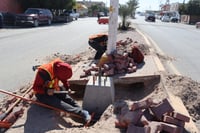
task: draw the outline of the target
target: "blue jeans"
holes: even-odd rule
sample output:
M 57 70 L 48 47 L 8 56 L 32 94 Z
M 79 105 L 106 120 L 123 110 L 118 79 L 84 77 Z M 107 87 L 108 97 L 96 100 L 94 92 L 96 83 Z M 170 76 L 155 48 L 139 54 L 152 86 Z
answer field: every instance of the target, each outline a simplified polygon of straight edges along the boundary
M 67 112 L 76 114 L 82 116 L 82 108 L 67 94 L 55 94 L 51 96 L 50 96 L 46 94 L 36 94 L 37 100 L 41 102 L 50 106 L 52 106 Z
M 88 42 L 90 46 L 96 50 L 96 53 L 94 59 L 100 59 L 104 52 L 106 51 L 107 47 L 106 45 L 102 46 L 101 47 L 100 42 L 95 41 L 91 40 L 88 41 L 90 42 Z

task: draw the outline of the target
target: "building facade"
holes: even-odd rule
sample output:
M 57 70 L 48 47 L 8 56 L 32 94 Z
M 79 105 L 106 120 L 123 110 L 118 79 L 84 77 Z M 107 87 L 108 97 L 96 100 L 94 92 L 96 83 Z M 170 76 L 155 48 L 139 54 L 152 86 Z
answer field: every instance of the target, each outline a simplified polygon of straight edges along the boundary
M 22 11 L 19 3 L 18 0 L 0 0 L 0 12 L 4 12 L 17 13 L 21 13 Z

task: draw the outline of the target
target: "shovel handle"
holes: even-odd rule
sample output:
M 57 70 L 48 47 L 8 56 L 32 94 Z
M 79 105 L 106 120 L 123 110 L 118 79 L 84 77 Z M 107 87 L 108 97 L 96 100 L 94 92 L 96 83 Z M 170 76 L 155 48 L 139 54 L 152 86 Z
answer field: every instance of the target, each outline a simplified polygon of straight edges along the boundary
M 4 113 L 0 114 L 0 120 L 3 120 L 12 110 L 21 100 L 22 99 L 17 99 Z M 28 93 L 31 91 L 32 87 L 29 87 L 27 90 L 22 96 L 23 97 Z M 6 91 L 0 89 L 0 92 L 7 94 L 11 94 L 13 93 L 8 93 L 10 92 L 6 93 Z M 14 94 L 11 96 L 14 96 L 15 98 Z
M 0 88 L 0 92 L 6 94 L 13 96 L 17 98 L 21 98 L 19 99 L 30 102 L 34 104 L 40 105 L 40 106 L 48 108 L 59 112 L 63 112 L 70 115 L 78 118 L 82 118 L 82 117 L 76 114 L 65 111 L 60 109 L 46 104 L 39 102 L 29 99 L 26 98 L 12 93 L 7 91 L 5 91 L 1 89 Z
M 0 128 L 7 128 L 7 129 L 11 127 L 12 123 L 8 122 L 0 121 Z

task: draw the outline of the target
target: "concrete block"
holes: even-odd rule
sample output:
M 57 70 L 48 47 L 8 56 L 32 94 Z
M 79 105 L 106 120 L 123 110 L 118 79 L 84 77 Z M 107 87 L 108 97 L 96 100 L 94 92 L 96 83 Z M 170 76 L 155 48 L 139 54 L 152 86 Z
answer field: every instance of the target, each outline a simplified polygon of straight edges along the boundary
M 102 114 L 109 105 L 114 103 L 114 86 L 112 77 L 90 77 L 90 79 L 87 84 L 86 87 L 83 100 L 83 105 L 82 107 L 90 112 L 94 112 L 98 114 Z

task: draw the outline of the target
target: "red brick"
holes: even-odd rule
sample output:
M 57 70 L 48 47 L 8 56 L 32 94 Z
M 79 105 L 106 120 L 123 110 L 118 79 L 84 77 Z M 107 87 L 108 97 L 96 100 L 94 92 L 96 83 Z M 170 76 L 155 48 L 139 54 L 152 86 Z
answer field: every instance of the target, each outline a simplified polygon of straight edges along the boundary
M 155 106 L 151 106 L 150 108 L 151 110 L 158 120 L 162 120 L 164 114 L 167 113 L 173 112 L 174 110 L 170 103 L 169 103 L 168 99 L 164 99 L 161 103 Z
M 175 125 L 162 122 L 160 122 L 162 127 L 162 131 L 165 131 L 171 133 L 182 133 L 183 132 L 183 128 L 181 127 L 179 127 Z
M 137 124 L 137 125 L 142 126 L 149 125 L 149 121 L 154 121 L 155 120 L 155 116 L 153 116 L 151 112 L 150 113 L 149 109 L 145 109 L 143 112 L 143 114 L 140 119 L 140 120 Z
M 128 106 L 123 106 L 121 109 L 121 110 L 120 114 L 123 115 L 125 115 L 128 111 L 129 113 L 129 109 Z
M 140 127 L 133 125 L 135 124 L 130 124 L 127 129 L 127 132 L 125 133 L 150 133 L 150 127 L 146 126 L 147 127 Z
M 149 125 L 149 121 L 147 119 L 144 115 L 142 115 L 138 123 L 137 124 L 142 126 Z
M 172 115 L 173 117 L 177 119 L 185 122 L 189 122 L 190 121 L 190 117 L 189 117 L 177 112 L 173 112 Z
M 184 127 L 185 126 L 185 122 L 177 119 L 170 116 L 164 115 L 163 120 L 163 122 L 170 123 L 168 124 L 173 124 L 177 126 Z
M 130 111 L 125 114 L 126 115 L 121 115 L 118 117 L 118 121 L 116 123 L 115 121 L 115 126 L 118 127 L 127 127 L 129 124 L 134 123 L 132 124 L 137 124 L 140 119 L 142 115 L 142 111 L 140 110 L 136 110 L 138 111 Z
M 151 98 L 149 98 L 143 101 L 138 101 L 133 103 L 131 109 L 131 110 L 135 111 L 133 110 L 142 109 L 146 109 L 150 107 L 151 105 L 155 105 L 155 104 Z
M 130 111 L 128 112 L 123 116 L 122 121 L 126 123 L 130 123 L 137 124 L 137 123 L 140 119 L 142 115 L 142 111 L 140 110 L 136 110 L 138 111 Z
M 154 121 L 155 119 L 155 117 L 149 109 L 145 109 L 143 112 L 143 114 L 146 118 L 146 119 L 150 121 Z
M 149 125 L 150 127 L 150 133 L 160 133 L 158 132 L 162 131 L 162 126 L 160 122 L 152 121 L 152 123 L 151 121 Z

